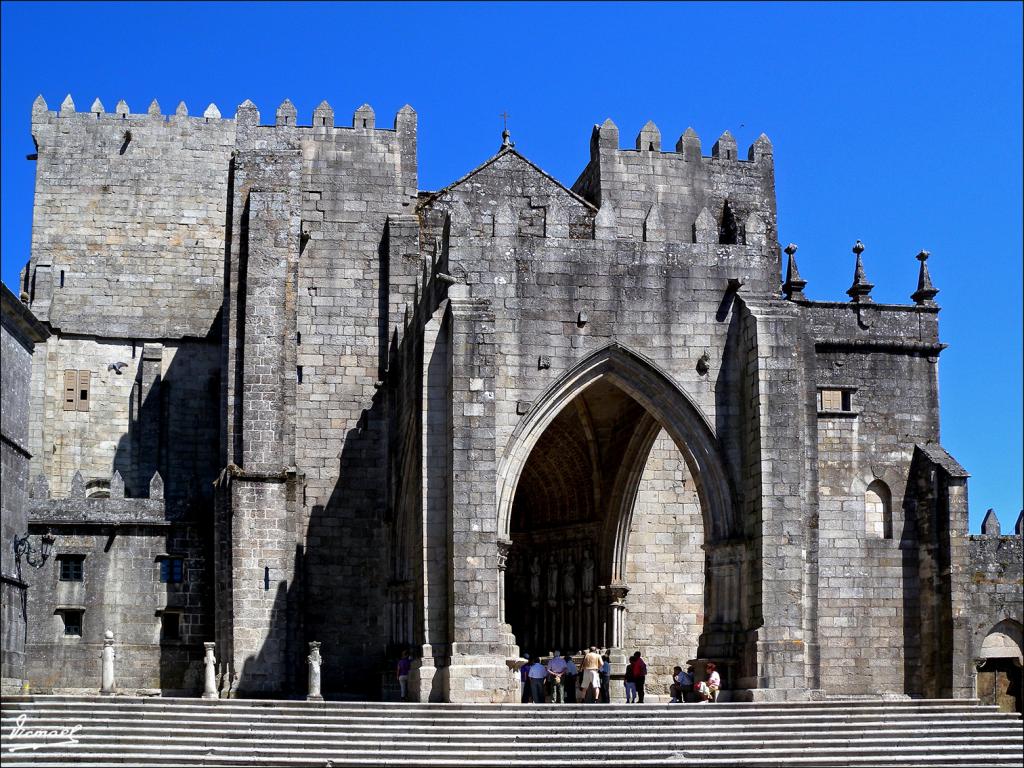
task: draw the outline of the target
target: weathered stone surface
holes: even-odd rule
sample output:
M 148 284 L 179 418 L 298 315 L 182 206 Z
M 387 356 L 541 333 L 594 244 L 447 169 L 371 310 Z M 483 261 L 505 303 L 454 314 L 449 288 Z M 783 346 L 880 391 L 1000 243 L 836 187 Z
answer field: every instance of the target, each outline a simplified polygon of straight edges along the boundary
M 0 446 L 0 585 L 0 621 L 3 627 L 0 642 L 1 689 L 4 694 L 20 693 L 26 675 L 26 616 L 24 610 L 27 572 L 33 571 L 27 557 L 16 558 L 14 542 L 28 533 L 30 459 L 29 438 L 32 362 L 36 346 L 45 342 L 49 332 L 4 284 L 0 289 Z M 37 535 L 29 542 L 38 549 L 41 543 Z
M 423 700 L 504 701 L 518 697 L 519 683 L 507 660 L 597 644 L 610 651 L 617 677 L 627 653 L 640 649 L 649 660 L 649 694 L 663 697 L 670 668 L 689 659 L 719 661 L 731 698 L 798 699 L 824 695 L 968 695 L 972 630 L 962 618 L 969 606 L 965 471 L 939 446 L 937 360 L 941 351 L 933 286 L 923 276 L 913 306 L 873 304 L 859 251 L 851 302 L 809 301 L 791 251 L 786 285 L 781 287 L 772 144 L 762 134 L 741 161 L 728 130 L 706 158 L 691 128 L 668 153 L 653 122 L 625 150 L 610 119 L 592 130 L 590 161 L 569 189 L 504 141 L 498 153 L 440 191 L 418 190 L 416 112 L 403 106 L 390 129 L 378 129 L 368 104 L 355 110 L 352 127 L 339 127 L 326 100 L 303 127 L 287 99 L 266 126 L 249 100 L 228 120 L 213 105 L 194 119 L 181 104 L 175 116 L 77 113 L 69 100 L 55 113 L 37 100 L 32 111 L 39 158 L 32 254 L 22 281 L 32 307 L 55 333 L 36 354 L 24 440 L 32 456 L 31 529 L 57 531 L 59 553 L 86 555 L 84 583 L 59 582 L 51 568 L 32 575 L 33 688 L 92 688 L 103 628 L 139 651 L 137 672 L 119 667 L 118 687 L 203 691 L 205 642 L 216 640 L 217 688 L 224 697 L 306 692 L 303 648 L 311 636 L 323 643 L 322 692 L 377 696 L 394 650 L 413 648 L 412 695 Z M 85 609 L 82 640 L 63 638 L 54 610 Z M 162 555 L 183 558 L 188 580 L 176 586 L 157 581 Z M 181 614 L 181 640 L 160 642 L 162 615 Z

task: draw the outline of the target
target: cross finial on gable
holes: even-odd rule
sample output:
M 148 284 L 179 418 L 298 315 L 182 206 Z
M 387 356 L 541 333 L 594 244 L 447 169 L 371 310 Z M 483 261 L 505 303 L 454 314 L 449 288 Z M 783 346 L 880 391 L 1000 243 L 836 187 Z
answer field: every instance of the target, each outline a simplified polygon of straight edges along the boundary
M 510 139 L 510 133 L 507 126 L 507 121 L 510 115 L 507 111 L 503 111 L 500 115 L 503 120 L 502 142 L 501 147 L 503 148 L 511 148 L 516 145 Z

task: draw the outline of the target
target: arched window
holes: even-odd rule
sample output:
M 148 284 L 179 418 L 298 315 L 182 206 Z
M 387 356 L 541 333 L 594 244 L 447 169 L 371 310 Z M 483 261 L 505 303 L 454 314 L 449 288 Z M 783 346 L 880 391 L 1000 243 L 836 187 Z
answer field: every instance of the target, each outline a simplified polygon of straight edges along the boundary
M 867 488 L 865 494 L 865 511 L 866 531 L 869 537 L 891 539 L 892 535 L 891 494 L 885 483 L 880 480 L 875 480 Z

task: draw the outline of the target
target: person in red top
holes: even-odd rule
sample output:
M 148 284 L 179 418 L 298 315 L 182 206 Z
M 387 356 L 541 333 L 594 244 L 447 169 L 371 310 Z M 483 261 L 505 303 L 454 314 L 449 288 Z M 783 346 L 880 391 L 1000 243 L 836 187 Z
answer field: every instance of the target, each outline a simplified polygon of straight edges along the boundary
M 647 673 L 647 666 L 641 656 L 640 651 L 635 651 L 631 665 L 632 675 L 636 688 L 637 702 L 641 704 L 644 702 L 645 686 L 645 681 Z

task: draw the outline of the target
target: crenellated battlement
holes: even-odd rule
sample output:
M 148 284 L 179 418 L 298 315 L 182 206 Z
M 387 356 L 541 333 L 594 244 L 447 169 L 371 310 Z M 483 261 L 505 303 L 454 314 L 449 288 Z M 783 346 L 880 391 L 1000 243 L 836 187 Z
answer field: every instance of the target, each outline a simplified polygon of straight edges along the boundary
M 56 110 L 50 110 L 42 95 L 37 96 L 32 106 L 32 125 L 61 120 L 73 120 L 88 123 L 100 121 L 106 124 L 179 124 L 186 122 L 193 125 L 220 124 L 242 124 L 263 128 L 319 129 L 329 128 L 341 131 L 372 131 L 407 132 L 416 128 L 416 112 L 411 106 L 405 105 L 396 114 L 391 128 L 376 126 L 375 113 L 371 105 L 363 104 L 354 111 L 351 126 L 335 125 L 335 111 L 325 99 L 314 110 L 309 124 L 299 124 L 296 106 L 287 98 L 275 109 L 275 121 L 271 124 L 261 124 L 259 108 L 249 99 L 238 106 L 234 117 L 225 118 L 216 104 L 211 102 L 200 115 L 191 115 L 185 101 L 180 101 L 173 113 L 163 113 L 157 100 L 153 99 L 145 113 L 132 112 L 125 100 L 119 100 L 113 111 L 107 111 L 98 96 L 86 111 L 78 111 L 72 97 L 69 93 Z
M 663 150 L 661 133 L 654 121 L 648 121 L 637 134 L 634 148 L 620 146 L 620 136 L 618 126 L 609 118 L 601 124 L 593 127 L 590 146 L 592 160 L 599 158 L 601 152 L 632 153 L 653 153 L 672 156 L 683 155 L 686 161 L 704 160 L 733 161 L 740 163 L 773 163 L 773 149 L 770 139 L 763 132 L 748 148 L 745 159 L 739 158 L 737 141 L 727 128 L 714 142 L 710 155 L 701 155 L 701 139 L 692 127 L 688 127 L 678 138 L 673 150 Z
M 87 483 L 79 471 L 74 474 L 68 496 L 57 498 L 50 495 L 48 483 L 43 475 L 37 476 L 30 487 L 28 514 L 30 524 L 50 526 L 69 525 L 168 525 L 167 503 L 164 497 L 164 483 L 158 472 L 150 479 L 148 497 L 134 498 L 126 496 L 124 480 L 116 469 L 109 480 L 99 484 L 92 482 Z
M 571 189 L 602 209 L 598 218 L 598 236 L 627 239 L 662 240 L 683 243 L 713 243 L 723 245 L 753 245 L 774 249 L 776 232 L 773 152 L 770 140 L 763 134 L 747 149 L 746 160 L 740 159 L 735 138 L 726 130 L 715 142 L 709 157 L 702 154 L 701 138 L 689 127 L 677 139 L 673 150 L 663 151 L 660 128 L 650 120 L 638 132 L 632 149 L 620 146 L 619 128 L 609 119 L 593 128 L 590 144 L 591 161 Z
M 78 111 L 70 94 L 65 97 L 58 110 L 50 110 L 45 100 L 41 95 L 36 97 L 32 107 L 32 120 L 33 128 L 38 125 L 59 121 L 75 121 L 79 123 L 92 124 L 99 122 L 110 125 L 154 125 L 159 124 L 178 125 L 185 123 L 196 125 L 233 123 L 233 120 L 223 118 L 216 104 L 210 103 L 201 115 L 191 115 L 185 102 L 181 101 L 173 113 L 163 114 L 157 100 L 153 99 L 145 113 L 131 112 L 129 105 L 123 99 L 118 102 L 113 111 L 107 111 L 99 98 L 94 99 L 88 111 Z

